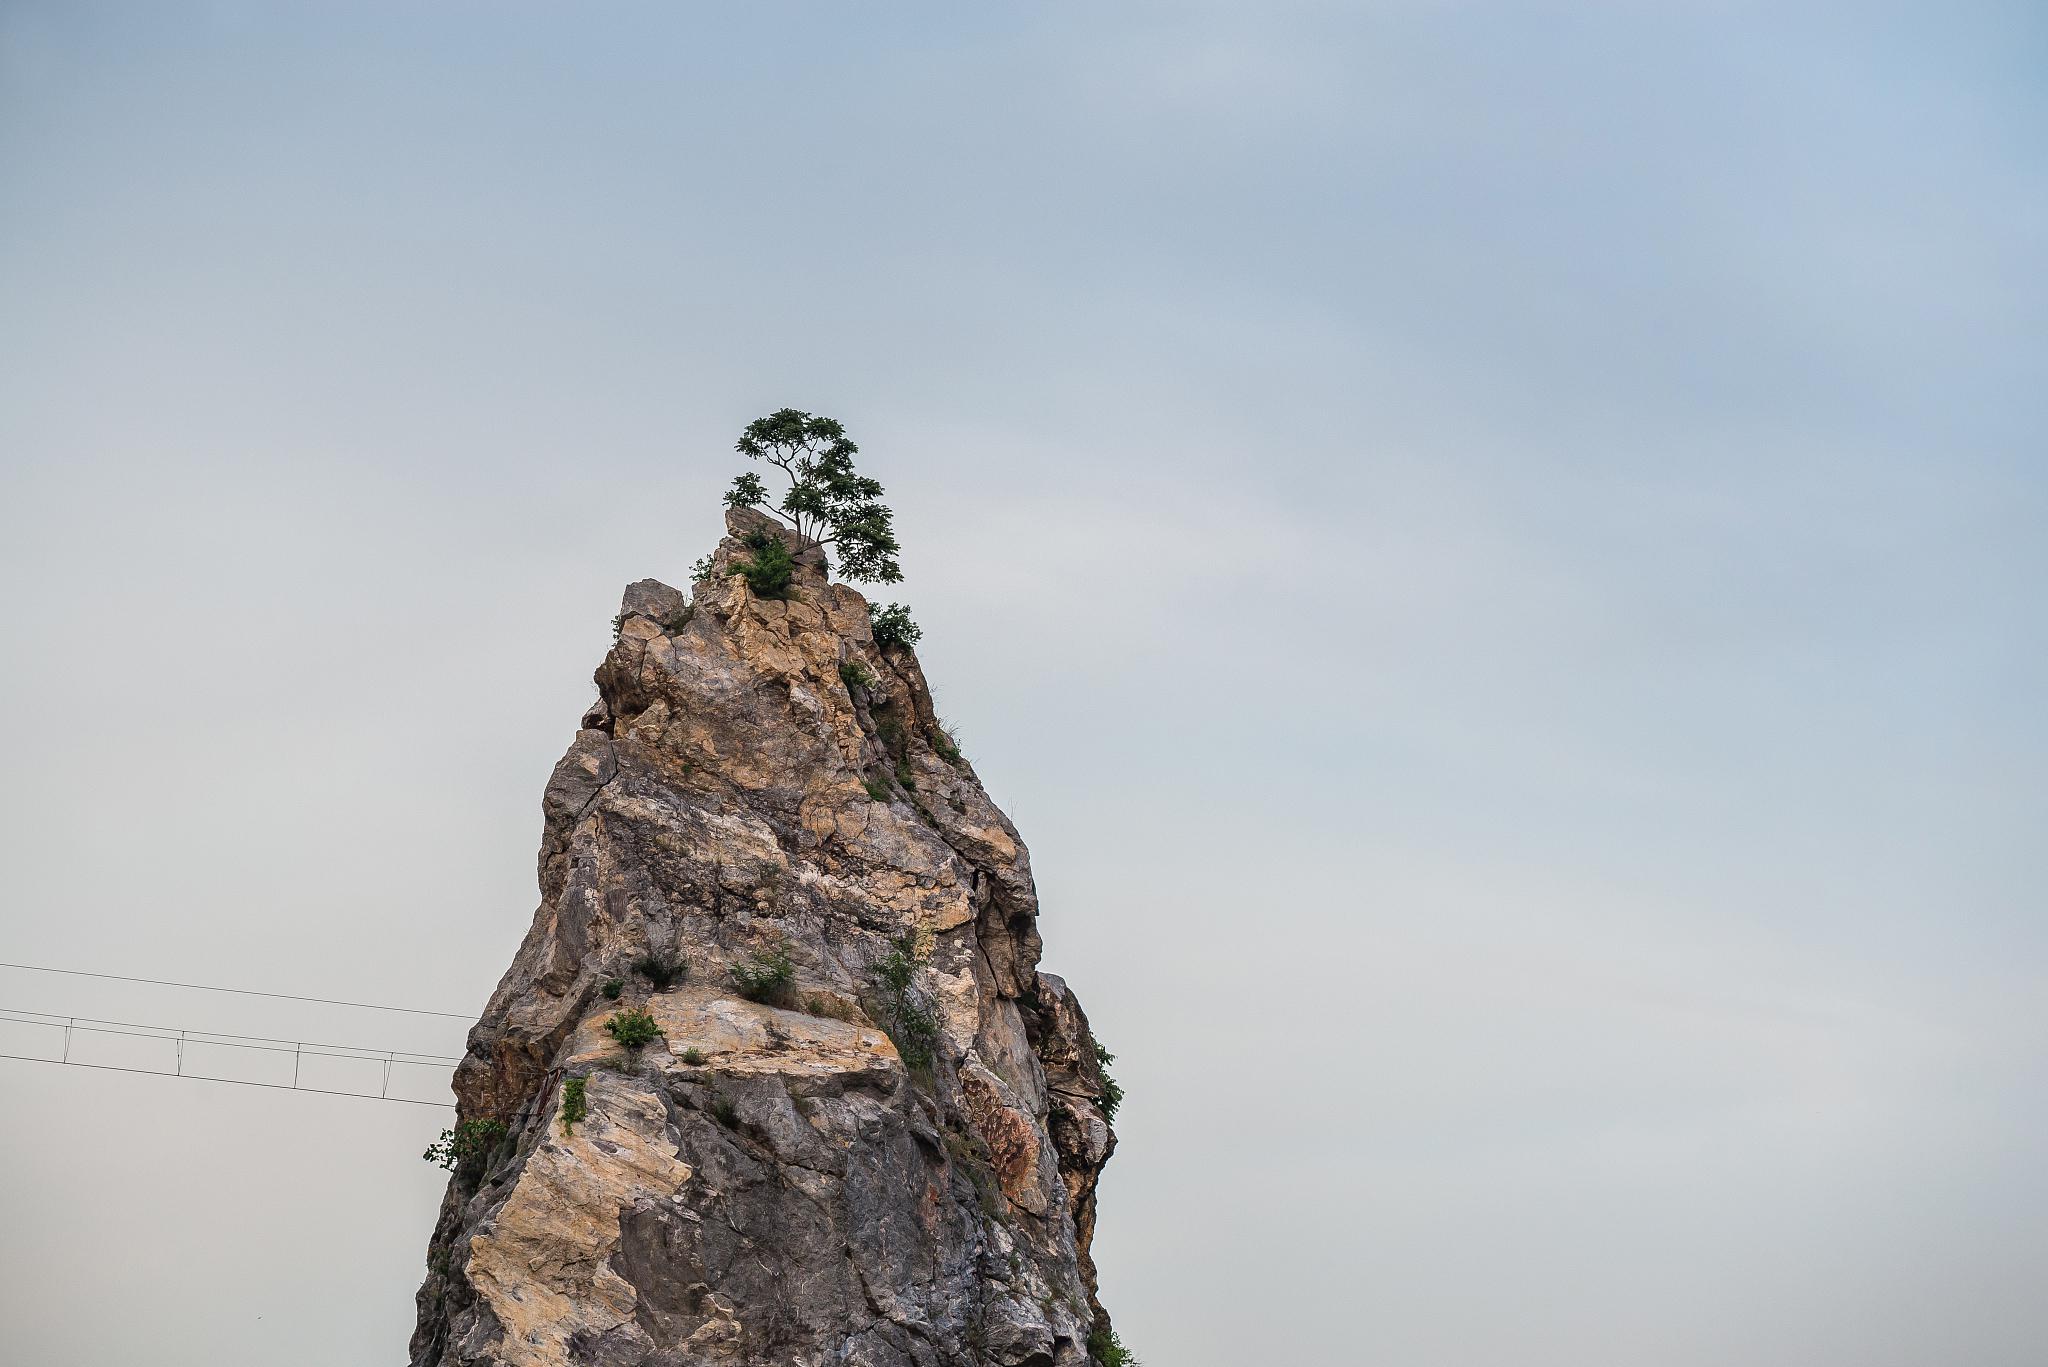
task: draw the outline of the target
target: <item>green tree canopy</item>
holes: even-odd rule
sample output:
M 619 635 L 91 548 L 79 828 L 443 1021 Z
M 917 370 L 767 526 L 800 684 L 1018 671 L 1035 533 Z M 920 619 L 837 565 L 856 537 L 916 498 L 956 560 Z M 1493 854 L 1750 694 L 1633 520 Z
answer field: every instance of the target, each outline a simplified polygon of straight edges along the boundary
M 891 510 L 880 502 L 883 485 L 857 473 L 852 460 L 858 449 L 837 420 L 786 408 L 748 424 L 735 447 L 742 454 L 780 469 L 790 484 L 776 509 L 799 535 L 834 547 L 841 574 L 851 580 L 889 583 L 902 579 Z M 769 491 L 760 477 L 748 471 L 736 477 L 724 500 L 729 506 L 761 508 L 768 502 Z

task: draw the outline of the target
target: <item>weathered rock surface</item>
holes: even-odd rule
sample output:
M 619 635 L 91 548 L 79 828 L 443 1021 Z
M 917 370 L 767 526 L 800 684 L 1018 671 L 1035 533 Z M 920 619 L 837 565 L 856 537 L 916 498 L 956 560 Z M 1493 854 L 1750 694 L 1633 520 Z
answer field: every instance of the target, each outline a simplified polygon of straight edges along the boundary
M 651 580 L 627 588 L 616 644 L 596 673 L 601 696 L 545 788 L 540 902 L 531 930 L 475 1028 L 455 1083 L 462 1121 L 498 1121 L 505 1135 L 452 1178 L 433 1239 L 411 1352 L 412 1367 L 733 1364 L 1084 1367 L 1091 1331 L 1106 1329 L 1089 1256 L 1098 1175 L 1114 1146 L 1094 1042 L 1079 1006 L 1060 979 L 1038 972 L 1037 904 L 1026 848 L 939 727 L 914 654 L 875 643 L 863 597 L 826 579 L 820 556 L 755 512 L 736 510 L 695 600 Z M 800 564 L 791 600 L 762 600 L 726 568 L 763 529 L 784 536 Z M 746 999 L 733 978 L 780 952 L 794 964 L 795 982 L 774 1004 Z M 647 1010 L 661 1037 L 637 1051 L 615 1044 L 604 1022 L 621 1010 Z M 685 960 L 687 977 L 663 991 L 633 965 L 647 956 Z M 570 1125 L 563 1106 L 579 1079 L 585 1115 Z

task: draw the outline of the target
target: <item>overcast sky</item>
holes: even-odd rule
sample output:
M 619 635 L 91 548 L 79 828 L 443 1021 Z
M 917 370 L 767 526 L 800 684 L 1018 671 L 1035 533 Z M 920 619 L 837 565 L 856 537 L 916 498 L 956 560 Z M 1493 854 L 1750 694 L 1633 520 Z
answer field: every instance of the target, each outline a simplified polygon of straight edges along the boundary
M 1129 1092 L 1097 1237 L 1105 1301 L 1151 1367 L 1367 1363 L 1399 1367 L 2038 1367 L 2048 1334 L 2048 739 L 2044 15 L 2038 4 L 1558 3 L 193 4 L 0 2 L 0 859 L 0 960 L 476 1013 L 531 919 L 541 784 L 573 733 L 625 581 L 686 574 L 714 539 L 738 427 L 783 404 L 843 418 L 893 497 L 927 673 L 979 771 L 1035 850 L 1048 967 L 1080 992 Z M 0 1311 L 10 1359 L 43 1367 L 351 1367 L 401 1360 L 442 1175 L 419 1160 L 443 1111 L 0 1060 Z M 0 1007 L 452 1054 L 464 1023 L 0 972 Z M 98 1059 L 156 1064 L 160 1045 L 103 1038 Z M 50 1048 L 50 1033 L 0 1025 L 0 1053 Z

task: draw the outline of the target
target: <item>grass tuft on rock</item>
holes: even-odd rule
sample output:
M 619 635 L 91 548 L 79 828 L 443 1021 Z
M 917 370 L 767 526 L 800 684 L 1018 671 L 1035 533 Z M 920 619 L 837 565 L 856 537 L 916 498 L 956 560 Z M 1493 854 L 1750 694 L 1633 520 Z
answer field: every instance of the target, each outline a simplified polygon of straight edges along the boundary
M 735 986 L 742 996 L 756 1002 L 785 1008 L 791 1006 L 795 999 L 796 969 L 794 962 L 782 946 L 753 954 L 747 959 L 731 966 L 729 972 Z
M 853 659 L 841 660 L 838 666 L 838 672 L 842 682 L 849 690 L 873 691 L 877 682 L 876 675 L 860 661 Z
M 647 979 L 655 991 L 662 992 L 685 980 L 688 974 L 687 960 L 682 955 L 671 953 L 651 953 L 633 962 L 633 970 Z

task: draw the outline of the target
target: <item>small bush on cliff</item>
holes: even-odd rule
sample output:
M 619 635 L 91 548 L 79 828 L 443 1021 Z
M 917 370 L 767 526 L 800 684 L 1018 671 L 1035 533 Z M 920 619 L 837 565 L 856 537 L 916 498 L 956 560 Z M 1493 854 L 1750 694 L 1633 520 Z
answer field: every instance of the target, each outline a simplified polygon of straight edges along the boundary
M 1124 1347 L 1114 1329 L 1099 1328 L 1091 1333 L 1088 1343 L 1089 1351 L 1100 1367 L 1141 1367 L 1140 1361 Z
M 752 955 L 748 960 L 732 965 L 729 971 L 736 987 L 742 996 L 757 1002 L 782 1007 L 789 1007 L 795 999 L 796 967 L 784 948 L 778 947 Z
M 922 635 L 921 628 L 914 623 L 906 606 L 895 602 L 879 609 L 870 603 L 872 635 L 879 646 L 913 647 Z
M 639 1010 L 626 1010 L 612 1015 L 605 1021 L 605 1028 L 619 1044 L 629 1050 L 635 1051 L 660 1038 L 660 1031 L 654 1019 L 649 1013 Z
M 927 959 L 927 954 L 921 951 L 916 932 L 906 932 L 895 940 L 890 951 L 877 960 L 874 971 L 879 983 L 892 1000 L 903 996 L 910 990 L 915 981 L 917 971 Z
M 623 980 L 614 978 L 605 982 L 601 989 L 602 994 L 606 999 L 615 1001 L 620 998 L 625 984 Z
M 685 980 L 688 974 L 688 962 L 680 955 L 651 953 L 633 962 L 632 969 L 647 979 L 655 991 L 662 992 Z
M 758 597 L 766 599 L 788 599 L 795 570 L 795 562 L 787 547 L 779 537 L 764 532 L 750 535 L 746 543 L 755 552 L 750 559 L 734 562 L 733 570 L 745 578 L 751 591 Z
M 887 583 L 902 579 L 896 556 L 900 547 L 893 533 L 893 512 L 879 501 L 884 491 L 880 482 L 857 474 L 852 460 L 858 449 L 837 420 L 785 408 L 747 425 L 735 446 L 739 453 L 779 469 L 790 484 L 776 509 L 799 535 L 833 547 L 842 573 L 850 580 Z M 749 471 L 736 477 L 725 499 L 728 506 L 762 508 L 770 494 L 760 477 Z
M 839 675 L 843 683 L 850 691 L 857 688 L 863 691 L 870 691 L 876 686 L 877 678 L 864 664 L 857 660 L 848 659 L 840 662 L 838 669 Z
M 915 986 L 918 971 L 928 959 L 928 952 L 915 933 L 907 933 L 897 939 L 890 952 L 877 961 L 874 972 L 878 984 L 883 1025 L 908 1069 L 914 1072 L 928 1072 L 934 1063 L 940 1027 L 936 1013 L 919 998 Z
M 886 779 L 870 776 L 863 779 L 865 790 L 872 801 L 883 803 L 890 802 L 894 794 Z
M 680 1056 L 683 1063 L 690 1066 L 701 1066 L 705 1061 L 705 1056 L 702 1050 L 694 1045 L 685 1049 Z
M 481 1175 L 492 1154 L 503 1140 L 507 1132 L 506 1126 L 498 1120 L 473 1120 L 460 1121 L 455 1127 L 443 1131 L 437 1141 L 422 1154 L 425 1160 L 440 1165 L 471 1183 Z
M 561 1116 L 564 1136 L 573 1134 L 575 1124 L 587 1116 L 587 1077 L 572 1077 L 564 1082 Z
M 1102 1109 L 1106 1118 L 1113 1120 L 1124 1096 L 1123 1090 L 1109 1072 L 1108 1066 L 1115 1061 L 1115 1055 L 1104 1048 L 1099 1041 L 1091 1041 L 1094 1054 L 1104 1082 L 1104 1091 L 1102 1099 Z

